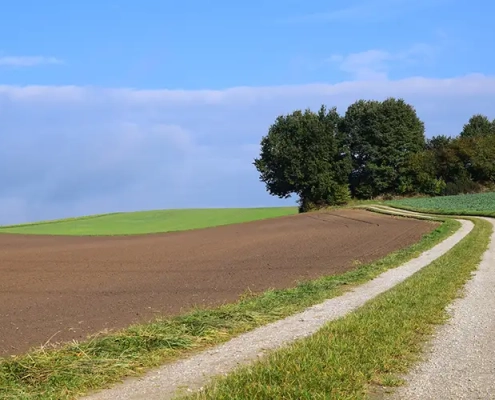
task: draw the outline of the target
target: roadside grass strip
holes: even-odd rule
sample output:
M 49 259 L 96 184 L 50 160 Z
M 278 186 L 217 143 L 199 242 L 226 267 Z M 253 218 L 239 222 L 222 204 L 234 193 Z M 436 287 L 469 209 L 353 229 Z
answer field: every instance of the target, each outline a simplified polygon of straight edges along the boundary
M 142 375 L 147 370 L 226 341 L 240 334 L 296 313 L 322 301 L 342 294 L 354 286 L 369 281 L 383 272 L 407 262 L 449 237 L 459 229 L 459 222 L 449 219 L 412 246 L 395 252 L 378 261 L 340 275 L 336 275 L 301 283 L 294 288 L 268 291 L 259 295 L 247 294 L 238 302 L 211 309 L 198 309 L 183 315 L 161 319 L 149 324 L 135 325 L 117 332 L 93 336 L 86 341 L 70 343 L 58 348 L 47 347 L 33 350 L 26 354 L 0 360 L 0 398 L 5 400 L 44 399 L 71 399 L 97 389 L 102 389 L 127 377 Z
M 463 287 L 479 264 L 488 246 L 493 225 L 487 220 L 471 219 L 474 223 L 474 229 L 451 250 L 400 284 L 370 301 L 353 313 L 327 324 L 315 334 L 271 353 L 265 358 L 249 366 L 240 368 L 224 378 L 218 378 L 200 392 L 186 398 L 193 399 L 299 399 L 359 399 L 383 397 L 388 388 L 403 384 L 401 377 L 421 358 L 422 349 L 438 324 L 445 323 L 448 318 L 446 307 L 462 293 Z

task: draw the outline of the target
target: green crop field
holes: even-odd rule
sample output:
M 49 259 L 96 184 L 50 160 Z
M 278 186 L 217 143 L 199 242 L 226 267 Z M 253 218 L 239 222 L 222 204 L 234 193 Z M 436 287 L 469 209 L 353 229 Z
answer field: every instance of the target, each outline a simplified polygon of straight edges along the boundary
M 296 214 L 297 207 L 272 207 L 274 208 L 188 209 L 162 210 L 107 214 L 27 224 L 0 227 L 0 233 L 63 235 L 122 235 L 156 233 L 187 230 L 239 223 L 282 216 Z
M 464 195 L 423 198 L 414 198 L 388 202 L 388 204 L 402 208 L 413 209 L 423 211 L 447 214 L 491 216 L 495 216 L 495 192 Z

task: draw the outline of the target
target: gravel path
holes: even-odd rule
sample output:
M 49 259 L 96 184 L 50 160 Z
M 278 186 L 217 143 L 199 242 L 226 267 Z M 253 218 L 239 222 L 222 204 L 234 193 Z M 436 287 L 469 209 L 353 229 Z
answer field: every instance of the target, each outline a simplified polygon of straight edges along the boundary
M 495 399 L 495 233 L 493 233 L 489 247 L 472 279 L 466 284 L 464 297 L 457 300 L 452 304 L 449 310 L 451 317 L 450 321 L 438 329 L 427 353 L 427 361 L 421 364 L 406 377 L 407 385 L 399 389 L 391 398 L 399 400 L 429 399 L 440 400 L 458 400 Z M 495 220 L 487 218 L 491 223 L 495 226 Z
M 198 389 L 214 376 L 227 373 L 241 364 L 252 362 L 269 350 L 273 350 L 300 338 L 312 335 L 327 322 L 341 317 L 351 312 L 370 300 L 401 282 L 448 251 L 472 230 L 473 224 L 468 221 L 460 221 L 462 225 L 461 229 L 446 240 L 407 263 L 397 268 L 387 271 L 376 278 L 339 297 L 328 300 L 301 313 L 251 331 L 211 350 L 200 353 L 190 358 L 166 365 L 138 379 L 131 379 L 112 388 L 84 398 L 88 400 L 163 400 L 173 398 L 178 389 L 192 391 Z

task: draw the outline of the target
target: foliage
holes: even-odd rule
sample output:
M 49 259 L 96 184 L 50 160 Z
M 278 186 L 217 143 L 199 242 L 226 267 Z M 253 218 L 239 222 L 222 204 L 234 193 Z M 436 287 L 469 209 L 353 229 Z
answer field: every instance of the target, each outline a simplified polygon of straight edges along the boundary
M 369 198 L 388 193 L 397 193 L 402 184 L 400 177 L 402 173 L 407 172 L 407 160 L 410 155 L 422 151 L 425 145 L 424 124 L 418 117 L 413 107 L 401 99 L 389 98 L 382 102 L 360 100 L 349 106 L 341 123 L 341 128 L 348 144 L 352 158 L 353 168 L 350 180 L 353 195 L 359 198 Z
M 458 136 L 439 135 L 425 140 L 425 129 L 414 108 L 402 99 L 389 98 L 384 101 L 359 100 L 349 106 L 342 118 L 333 107 L 328 113 L 323 105 L 318 113 L 296 111 L 290 115 L 278 117 L 261 144 L 262 150 L 259 158 L 254 163 L 269 192 L 283 198 L 295 194 L 299 195 L 300 212 L 331 205 L 337 205 L 347 203 L 351 194 L 355 199 L 367 199 L 424 194 L 432 196 L 476 193 L 495 186 L 495 122 L 480 114 L 472 116 Z
M 485 136 L 495 134 L 495 120 L 491 121 L 485 116 L 480 114 L 472 115 L 467 124 L 465 124 L 461 133 L 459 136 L 464 138 L 469 137 Z
M 461 157 L 463 157 L 465 161 L 465 166 L 474 182 L 482 183 L 495 182 L 495 134 L 493 135 L 489 135 L 477 137 L 472 137 L 465 139 L 461 137 L 458 141 L 463 144 L 462 149 L 460 151 Z
M 445 182 L 443 190 L 435 193 L 424 189 L 430 186 L 425 186 L 417 176 L 418 185 L 414 187 L 415 193 L 452 195 L 464 193 L 473 193 L 481 191 L 486 186 L 495 181 L 495 135 L 481 135 L 477 136 L 460 136 L 456 138 L 435 137 L 429 142 L 423 153 L 423 164 L 416 166 L 416 174 L 431 182 L 438 180 Z
M 400 179 L 400 185 L 397 191 L 401 194 L 409 194 L 422 193 L 430 195 L 439 195 L 445 190 L 446 184 L 443 178 L 437 176 L 436 156 L 433 151 L 425 151 L 412 154 L 407 158 L 406 166 L 403 170 Z
M 466 177 L 464 177 L 452 182 L 447 183 L 441 193 L 446 196 L 462 194 L 466 194 L 477 193 L 482 190 L 482 186 L 479 184 Z
M 264 182 L 268 191 L 273 195 L 283 198 L 287 198 L 296 193 L 300 200 L 300 211 L 306 211 L 313 207 L 344 204 L 350 199 L 347 177 L 350 169 L 350 160 L 342 150 L 342 141 L 339 135 L 338 126 L 340 121 L 340 117 L 335 108 L 328 110 L 323 105 L 317 114 L 309 110 L 302 111 L 298 110 L 289 115 L 279 116 L 270 128 L 268 134 L 261 140 L 261 153 L 259 158 L 253 162 L 260 174 L 260 180 Z

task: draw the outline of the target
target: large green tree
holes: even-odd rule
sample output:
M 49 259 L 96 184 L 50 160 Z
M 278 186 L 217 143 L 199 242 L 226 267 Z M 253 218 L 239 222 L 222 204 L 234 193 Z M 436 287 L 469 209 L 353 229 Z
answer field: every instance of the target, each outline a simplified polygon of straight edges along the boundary
M 469 119 L 468 123 L 463 126 L 463 129 L 460 135 L 461 138 L 484 136 L 495 134 L 495 121 L 490 121 L 485 115 L 479 114 L 475 114 Z
M 402 99 L 389 98 L 384 101 L 372 101 L 360 100 L 349 106 L 341 123 L 341 130 L 345 137 L 352 159 L 352 172 L 350 176 L 350 182 L 353 195 L 359 198 L 370 198 L 384 194 L 399 193 L 404 184 L 400 177 L 407 174 L 408 160 L 412 154 L 422 151 L 425 146 L 424 124 L 418 117 L 414 108 Z
M 327 110 L 323 105 L 317 113 L 307 110 L 303 111 L 299 110 L 287 115 L 279 116 L 269 130 L 267 135 L 262 138 L 260 157 L 254 160 L 254 164 L 260 175 L 260 180 L 264 182 L 270 194 L 283 198 L 288 198 L 295 194 L 299 196 L 300 211 L 304 212 L 312 208 L 346 203 L 349 199 L 348 177 L 350 170 L 350 160 L 343 147 L 343 143 L 338 130 L 340 117 L 335 108 Z

